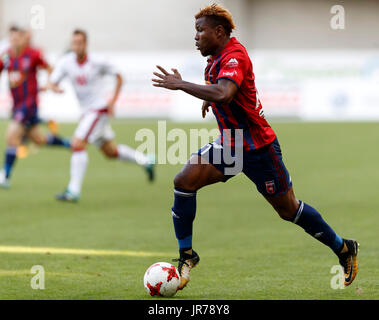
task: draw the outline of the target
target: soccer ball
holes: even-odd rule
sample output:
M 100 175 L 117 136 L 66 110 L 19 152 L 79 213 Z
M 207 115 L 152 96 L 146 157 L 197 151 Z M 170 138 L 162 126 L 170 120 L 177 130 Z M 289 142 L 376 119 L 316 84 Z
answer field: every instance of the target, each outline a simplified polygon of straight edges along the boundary
M 144 278 L 144 286 L 147 292 L 152 296 L 157 296 L 170 297 L 174 296 L 180 283 L 180 276 L 178 271 L 175 266 L 169 263 L 163 262 L 159 262 L 150 266 L 145 273 Z

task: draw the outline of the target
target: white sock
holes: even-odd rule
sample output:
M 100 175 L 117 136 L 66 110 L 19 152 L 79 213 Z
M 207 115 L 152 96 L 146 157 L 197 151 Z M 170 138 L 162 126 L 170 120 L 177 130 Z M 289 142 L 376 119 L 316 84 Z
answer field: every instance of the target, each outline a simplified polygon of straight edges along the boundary
M 135 162 L 143 166 L 146 166 L 149 162 L 149 160 L 147 156 L 140 152 L 135 150 L 128 146 L 124 145 L 119 145 L 117 146 L 118 154 L 118 158 L 123 161 Z
M 68 190 L 73 193 L 78 194 L 82 193 L 81 192 L 82 184 L 87 167 L 89 158 L 88 159 L 88 154 L 86 150 L 82 150 L 84 151 L 73 152 L 71 159 L 70 177 L 70 181 L 68 186 Z

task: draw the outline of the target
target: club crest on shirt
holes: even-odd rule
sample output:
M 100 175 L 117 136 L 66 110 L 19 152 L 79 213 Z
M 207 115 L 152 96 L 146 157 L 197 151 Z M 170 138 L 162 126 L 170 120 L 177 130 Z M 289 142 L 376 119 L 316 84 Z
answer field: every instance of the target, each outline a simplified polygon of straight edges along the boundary
M 266 188 L 267 193 L 270 194 L 274 194 L 275 192 L 275 183 L 272 179 L 272 181 L 269 181 L 265 182 Z
M 236 58 L 231 58 L 226 64 L 226 66 L 230 68 L 234 68 L 238 66 L 238 62 Z

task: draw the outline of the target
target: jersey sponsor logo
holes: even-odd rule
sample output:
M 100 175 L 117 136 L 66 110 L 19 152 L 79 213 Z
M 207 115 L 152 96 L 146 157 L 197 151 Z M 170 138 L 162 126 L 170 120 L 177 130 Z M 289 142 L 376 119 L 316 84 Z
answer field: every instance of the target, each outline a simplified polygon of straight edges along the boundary
M 85 86 L 87 84 L 87 80 L 86 76 L 82 75 L 76 77 L 76 81 L 78 85 Z
M 233 71 L 231 72 L 224 72 L 220 75 L 223 76 L 232 77 L 238 74 L 237 71 Z
M 272 181 L 269 181 L 265 182 L 266 188 L 267 193 L 270 194 L 274 194 L 275 192 L 275 183 L 272 179 Z
M 23 82 L 25 78 L 25 75 L 21 72 L 16 70 L 14 71 L 10 71 L 8 76 L 10 87 L 11 88 L 15 88 L 21 85 Z

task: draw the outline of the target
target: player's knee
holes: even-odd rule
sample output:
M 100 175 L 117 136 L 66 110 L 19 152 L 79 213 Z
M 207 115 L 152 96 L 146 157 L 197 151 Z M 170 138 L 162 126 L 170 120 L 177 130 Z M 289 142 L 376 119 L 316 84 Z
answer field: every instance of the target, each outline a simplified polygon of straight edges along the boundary
M 282 219 L 288 221 L 292 221 L 298 209 L 298 205 L 296 205 L 291 203 L 289 204 L 283 204 L 276 206 L 273 207 Z
M 86 143 L 82 143 L 84 142 L 80 140 L 74 140 L 71 145 L 71 148 L 73 152 L 76 152 L 85 150 L 86 146 Z
M 38 146 L 42 146 L 47 144 L 47 140 L 46 137 L 35 137 L 37 138 L 33 138 L 32 141 Z
M 195 181 L 191 181 L 194 179 L 189 179 L 191 178 L 187 176 L 182 173 L 180 173 L 176 175 L 174 179 L 174 187 L 177 188 L 188 190 L 197 190 L 198 188 Z
M 118 149 L 115 145 L 107 143 L 104 143 L 100 148 L 100 149 L 103 153 L 106 158 L 111 159 L 115 159 L 119 157 L 119 154 Z
M 279 215 L 283 220 L 290 221 L 292 220 L 296 212 L 291 211 L 286 208 L 277 208 L 275 209 Z
M 16 147 L 20 145 L 21 144 L 21 140 L 18 136 L 12 135 L 8 135 L 6 141 L 8 146 L 12 147 Z
M 118 154 L 117 149 L 112 150 L 114 149 L 110 150 L 103 150 L 104 155 L 109 159 L 114 159 L 118 158 Z

